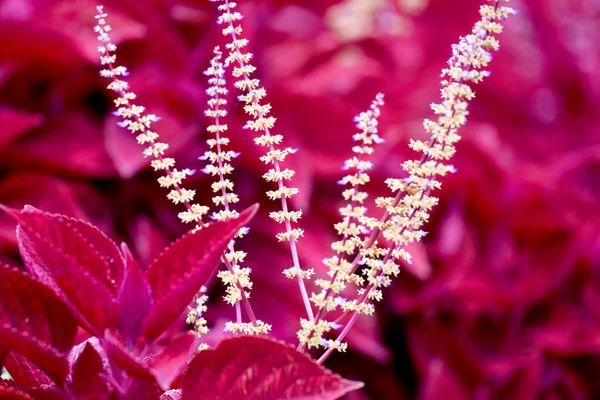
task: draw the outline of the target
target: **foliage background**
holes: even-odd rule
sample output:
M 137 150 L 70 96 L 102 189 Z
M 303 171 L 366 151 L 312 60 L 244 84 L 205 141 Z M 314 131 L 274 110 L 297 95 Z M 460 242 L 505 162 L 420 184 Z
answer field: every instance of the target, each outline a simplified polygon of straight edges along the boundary
M 455 162 L 458 173 L 446 179 L 424 243 L 412 249 L 417 260 L 386 293 L 376 318 L 362 320 L 349 337 L 351 353 L 332 356 L 327 365 L 347 377 L 366 381 L 366 388 L 348 399 L 516 398 L 583 399 L 600 397 L 600 134 L 600 3 L 593 0 L 512 0 L 522 14 L 508 21 L 490 78 L 479 87 Z M 476 22 L 479 0 L 359 0 L 327 1 L 239 0 L 261 81 L 265 82 L 278 124 L 288 143 L 302 150 L 289 159 L 301 190 L 296 206 L 304 208 L 306 236 L 300 243 L 303 265 L 322 271 L 320 260 L 328 255 L 341 196 L 336 182 L 342 175 L 339 167 L 350 153 L 353 115 L 364 109 L 379 90 L 387 93 L 381 133 L 388 141 L 379 152 L 371 195 L 385 194 L 384 178 L 398 176 L 402 160 L 414 157 L 406 147 L 408 138 L 425 137 L 420 122 L 429 115 L 428 104 L 438 99 L 438 74 L 450 54 L 450 46 Z M 89 0 L 2 0 L 0 10 L 0 202 L 17 208 L 26 204 L 92 221 L 116 239 L 131 243 L 139 259 L 149 262 L 164 245 L 184 231 L 154 177 L 134 140 L 109 113 L 111 98 L 98 74 L 95 36 L 92 31 L 96 2 Z M 223 44 L 214 4 L 201 0 L 105 1 L 119 49 L 119 60 L 131 69 L 131 84 L 149 110 L 163 117 L 156 130 L 170 143 L 180 166 L 202 168 L 196 158 L 205 151 L 205 78 L 203 74 L 216 43 Z M 236 187 L 243 207 L 260 200 L 265 205 L 240 247 L 248 251 L 255 284 L 252 299 L 259 318 L 273 324 L 276 336 L 292 341 L 302 309 L 295 286 L 279 274 L 289 264 L 288 253 L 271 239 L 276 229 L 268 220 L 259 152 L 246 131 L 239 129 L 245 120 L 240 109 L 229 120 L 232 147 L 243 152 L 236 165 Z M 19 265 L 13 221 L 0 215 L 0 262 Z M 216 284 L 211 290 L 212 341 L 218 340 L 225 321 L 233 318 L 234 310 L 218 301 L 222 289 Z M 197 175 L 189 182 L 210 201 L 209 177 Z

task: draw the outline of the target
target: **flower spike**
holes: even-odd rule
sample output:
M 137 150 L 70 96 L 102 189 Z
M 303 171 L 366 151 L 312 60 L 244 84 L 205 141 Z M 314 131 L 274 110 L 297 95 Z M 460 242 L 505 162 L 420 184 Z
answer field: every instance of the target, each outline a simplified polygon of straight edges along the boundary
M 129 75 L 125 67 L 115 65 L 117 47 L 111 40 L 109 34 L 111 28 L 106 21 L 107 15 L 104 11 L 103 6 L 97 6 L 97 24 L 93 31 L 97 33 L 100 44 L 98 48 L 101 63 L 104 68 L 100 72 L 100 76 L 109 79 L 110 83 L 107 88 L 117 93 L 118 97 L 114 101 L 117 110 L 114 114 L 122 118 L 119 126 L 124 127 L 136 136 L 138 144 L 147 146 L 143 152 L 144 156 L 152 158 L 151 165 L 155 171 L 160 171 L 165 174 L 158 179 L 160 186 L 171 189 L 167 196 L 174 204 L 184 204 L 187 210 L 179 214 L 179 218 L 185 223 L 192 223 L 201 224 L 203 216 L 208 213 L 209 207 L 193 203 L 195 195 L 195 190 L 189 190 L 182 187 L 182 183 L 188 176 L 192 175 L 192 171 L 188 169 L 179 170 L 175 168 L 175 159 L 164 156 L 169 147 L 167 143 L 158 142 L 159 134 L 152 130 L 152 124 L 160 119 L 155 115 L 145 113 L 145 107 L 133 104 L 137 94 L 129 90 L 129 83 L 122 79 Z
M 244 50 L 250 42 L 241 36 L 243 31 L 239 22 L 243 18 L 242 14 L 236 11 L 237 3 L 227 0 L 212 0 L 219 3 L 218 10 L 222 12 L 218 19 L 218 23 L 225 26 L 222 31 L 224 36 L 228 36 L 232 41 L 225 46 L 229 52 L 226 62 L 235 65 L 231 74 L 238 80 L 234 84 L 242 93 L 238 98 L 244 105 L 244 110 L 252 118 L 247 121 L 245 128 L 256 132 L 259 136 L 254 139 L 256 145 L 263 147 L 266 152 L 260 159 L 271 168 L 263 176 L 265 180 L 276 185 L 277 189 L 268 191 L 267 196 L 273 200 L 279 200 L 281 204 L 281 210 L 270 214 L 271 218 L 285 227 L 284 232 L 276 234 L 277 240 L 289 243 L 292 259 L 292 267 L 283 271 L 288 278 L 296 278 L 297 280 L 308 318 L 313 321 L 314 317 L 303 279 L 309 279 L 314 273 L 313 269 L 303 270 L 300 266 L 297 248 L 297 242 L 304 233 L 302 229 L 294 227 L 303 214 L 301 210 L 294 211 L 289 208 L 288 199 L 298 194 L 298 188 L 286 184 L 295 175 L 295 171 L 282 167 L 287 155 L 294 154 L 297 150 L 289 147 L 282 147 L 283 135 L 271 133 L 276 121 L 275 117 L 269 115 L 271 111 L 271 105 L 264 102 L 266 91 L 258 79 L 252 78 L 252 74 L 256 71 L 256 67 L 250 64 L 253 54 Z
M 431 196 L 431 191 L 441 187 L 440 177 L 456 171 L 448 162 L 456 152 L 455 145 L 461 138 L 457 130 L 467 122 L 469 102 L 476 96 L 470 85 L 479 83 L 491 74 L 487 68 L 492 59 L 491 52 L 499 49 L 499 41 L 493 36 L 502 32 L 502 21 L 517 11 L 499 4 L 504 0 L 495 0 L 493 5 L 481 5 L 480 10 L 481 18 L 474 26 L 470 34 L 460 39 L 459 43 L 452 46 L 452 55 L 448 62 L 448 67 L 442 70 L 441 93 L 442 103 L 430 105 L 437 117 L 436 121 L 425 119 L 424 128 L 431 136 L 427 142 L 410 140 L 410 148 L 422 154 L 420 160 L 405 161 L 402 166 L 408 177 L 401 179 L 387 179 L 386 183 L 395 196 L 375 199 L 377 206 L 383 209 L 385 215 L 379 220 L 364 216 L 358 220 L 373 232 L 351 265 L 349 273 L 354 273 L 360 264 L 366 265 L 364 273 L 367 286 L 359 289 L 357 298 L 342 305 L 344 313 L 333 322 L 336 324 L 346 323 L 335 341 L 342 341 L 360 314 L 371 314 L 374 309 L 373 300 L 378 301 L 382 299 L 382 288 L 391 285 L 391 278 L 400 272 L 399 259 L 411 262 L 411 255 L 403 248 L 408 244 L 419 241 L 427 234 L 422 228 L 429 218 L 430 211 L 438 202 L 438 198 Z M 392 246 L 383 250 L 376 245 L 380 232 Z M 330 347 L 317 362 L 322 363 L 336 347 Z

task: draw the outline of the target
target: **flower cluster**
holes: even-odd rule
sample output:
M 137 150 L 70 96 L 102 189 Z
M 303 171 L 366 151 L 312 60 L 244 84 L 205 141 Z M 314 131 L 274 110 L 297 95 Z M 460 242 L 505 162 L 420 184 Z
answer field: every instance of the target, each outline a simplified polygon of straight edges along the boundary
M 374 145 L 385 142 L 379 135 L 378 125 L 381 112 L 380 107 L 384 105 L 384 96 L 380 92 L 372 103 L 370 109 L 355 117 L 356 127 L 361 131 L 353 136 L 353 140 L 358 143 L 351 149 L 355 155 L 351 158 L 346 160 L 342 168 L 351 172 L 337 183 L 349 186 L 342 194 L 347 205 L 338 210 L 343 220 L 334 226 L 341 240 L 333 242 L 331 248 L 335 252 L 334 256 L 324 259 L 323 263 L 327 266 L 330 279 L 316 279 L 315 284 L 322 289 L 319 293 L 312 293 L 311 300 L 318 309 L 317 320 L 313 321 L 301 320 L 301 328 L 297 333 L 300 343 L 305 344 L 310 348 L 317 344 L 321 344 L 328 348 L 334 347 L 340 350 L 345 350 L 344 345 L 339 342 L 324 340 L 321 335 L 330 330 L 328 324 L 322 320 L 328 312 L 334 311 L 340 307 L 345 311 L 350 310 L 364 309 L 364 313 L 372 313 L 372 309 L 356 304 L 356 300 L 349 300 L 340 295 L 348 283 L 352 283 L 357 286 L 362 286 L 364 282 L 363 278 L 352 270 L 352 263 L 345 258 L 354 255 L 366 242 L 369 231 L 361 221 L 367 210 L 364 204 L 369 195 L 363 188 L 370 180 L 369 172 L 373 167 L 373 163 L 369 160 L 374 152 Z
M 132 103 L 136 98 L 136 94 L 129 90 L 129 84 L 124 79 L 128 74 L 126 67 L 115 65 L 117 47 L 111 40 L 109 34 L 111 28 L 106 21 L 107 14 L 103 11 L 103 6 L 98 6 L 96 18 L 98 23 L 93 30 L 98 34 L 100 61 L 104 68 L 100 72 L 100 76 L 111 80 L 107 88 L 117 93 L 118 97 L 114 101 L 117 110 L 114 114 L 122 118 L 118 125 L 136 135 L 138 144 L 147 146 L 143 152 L 144 156 L 153 158 L 151 164 L 155 171 L 161 171 L 164 175 L 158 178 L 159 186 L 171 189 L 167 196 L 174 204 L 185 204 L 187 211 L 180 213 L 179 217 L 183 222 L 201 224 L 202 219 L 209 211 L 208 207 L 193 203 L 196 191 L 183 188 L 182 183 L 187 177 L 193 174 L 193 170 L 187 169 L 180 170 L 175 168 L 175 159 L 164 156 L 169 147 L 167 143 L 158 142 L 159 136 L 152 128 L 153 123 L 159 121 L 159 117 L 153 114 L 145 114 L 145 107 Z
M 237 4 L 229 0 L 210 0 L 220 3 L 218 23 L 224 25 L 222 33 L 231 40 L 226 46 L 229 54 L 225 60 L 218 46 L 206 74 L 209 78 L 209 107 L 204 114 L 213 121 L 207 129 L 211 136 L 207 142 L 209 149 L 201 159 L 210 161 L 203 171 L 216 178 L 212 185 L 215 212 L 210 215 L 215 220 L 226 221 L 239 215 L 234 206 L 239 200 L 229 175 L 235 170 L 231 163 L 239 154 L 227 148 L 230 140 L 224 135 L 228 128 L 222 121 L 227 115 L 227 91 L 225 74 L 231 64 L 236 87 L 242 92 L 238 97 L 249 118 L 243 128 L 257 132 L 254 142 L 266 151 L 260 158 L 270 168 L 262 177 L 277 187 L 267 192 L 268 198 L 281 202 L 281 209 L 270 213 L 271 218 L 286 227 L 276 238 L 289 244 L 293 266 L 283 271 L 287 277 L 297 279 L 307 316 L 300 321 L 301 328 L 297 333 L 299 349 L 324 348 L 325 352 L 318 361 L 322 362 L 334 351 L 346 351 L 345 337 L 360 314 L 373 315 L 375 308 L 374 302 L 382 300 L 383 291 L 400 272 L 400 261 L 413 262 L 406 246 L 423 238 L 427 233 L 422 229 L 438 199 L 430 194 L 441 187 L 440 178 L 456 170 L 449 161 L 456 152 L 455 145 L 460 141 L 459 129 L 466 123 L 469 103 L 475 96 L 472 86 L 491 74 L 487 68 L 500 44 L 494 35 L 501 33 L 503 20 L 516 11 L 500 5 L 501 0 L 495 0 L 493 6 L 483 5 L 480 9 L 481 18 L 474 26 L 471 33 L 452 46 L 452 55 L 441 75 L 441 102 L 430 105 L 436 120 L 425 119 L 424 128 L 430 136 L 428 141 L 411 140 L 409 147 L 420 154 L 420 159 L 403 162 L 404 177 L 385 180 L 393 196 L 376 198 L 375 203 L 382 213 L 379 219 L 369 216 L 365 205 L 368 195 L 365 185 L 369 183 L 375 145 L 384 142 L 379 133 L 379 120 L 384 102 L 383 94 L 378 94 L 369 109 L 354 118 L 359 132 L 354 135 L 353 156 L 345 161 L 343 169 L 349 172 L 338 183 L 347 187 L 341 192 L 346 204 L 338 210 L 342 220 L 333 226 L 340 238 L 331 244 L 334 255 L 322 261 L 328 268 L 328 278 L 315 280 L 318 290 L 309 297 L 303 282 L 315 273 L 312 269 L 302 270 L 296 245 L 303 232 L 296 225 L 302 217 L 302 211 L 291 209 L 287 201 L 298 193 L 298 189 L 288 184 L 296 172 L 283 166 L 288 155 L 295 153 L 296 149 L 282 146 L 284 136 L 272 133 L 276 120 L 271 114 L 271 105 L 265 101 L 266 91 L 253 75 L 257 69 L 250 63 L 253 56 L 246 49 L 249 43 L 242 35 L 241 14 L 236 11 Z M 209 213 L 209 208 L 192 203 L 195 192 L 181 188 L 182 181 L 193 171 L 174 169 L 174 159 L 163 157 L 169 146 L 157 141 L 159 135 L 150 129 L 157 116 L 144 113 L 144 108 L 131 103 L 136 97 L 121 78 L 127 75 L 125 67 L 114 67 L 116 46 L 110 42 L 104 13 L 99 6 L 97 33 L 103 45 L 99 47 L 103 68 L 101 75 L 112 80 L 108 88 L 118 93 L 116 115 L 123 117 L 121 125 L 137 135 L 138 143 L 148 145 L 143 155 L 153 157 L 152 167 L 165 173 L 159 179 L 159 185 L 172 189 L 168 196 L 175 204 L 183 203 L 187 210 L 179 215 L 182 220 L 202 226 L 202 216 Z M 249 268 L 241 267 L 247 253 L 236 251 L 233 239 L 221 258 L 228 269 L 217 274 L 226 286 L 225 301 L 236 307 L 237 322 L 226 322 L 226 331 L 236 334 L 260 335 L 268 333 L 272 326 L 255 318 L 248 299 L 252 285 Z M 189 308 L 188 320 L 200 335 L 207 332 L 206 323 L 202 315 L 206 310 L 204 292 L 197 296 L 196 304 Z M 244 307 L 251 323 L 243 323 L 240 305 Z M 357 293 L 349 293 L 349 283 L 357 287 Z M 242 228 L 236 237 L 243 237 L 248 229 Z M 328 337 L 336 330 L 341 330 L 334 340 Z M 327 318 L 327 313 L 336 313 L 334 318 Z M 315 316 L 311 303 L 317 308 Z
M 207 289 L 204 285 L 202 287 L 199 294 L 196 297 L 193 308 L 192 306 L 188 306 L 188 312 L 186 322 L 188 324 L 192 324 L 194 327 L 194 331 L 200 336 L 208 333 L 207 320 L 202 316 L 207 310 L 206 302 L 208 301 L 208 296 L 206 295 Z
M 334 321 L 335 325 L 346 323 L 334 344 L 341 342 L 359 314 L 371 315 L 374 311 L 373 301 L 380 301 L 383 297 L 381 289 L 390 285 L 392 278 L 400 273 L 399 259 L 411 263 L 411 255 L 405 250 L 405 246 L 422 239 L 427 233 L 421 229 L 428 220 L 430 211 L 439 201 L 429 193 L 441 187 L 439 178 L 456 171 L 454 166 L 447 163 L 455 153 L 455 145 L 460 139 L 459 128 L 465 124 L 468 113 L 468 102 L 474 98 L 475 94 L 470 85 L 478 83 L 490 74 L 486 68 L 492 59 L 491 52 L 499 49 L 499 42 L 493 35 L 501 33 L 502 29 L 501 21 L 516 11 L 511 8 L 500 6 L 497 0 L 495 6 L 483 5 L 480 9 L 481 19 L 473 26 L 472 33 L 462 38 L 458 44 L 452 46 L 452 56 L 448 62 L 448 67 L 442 70 L 441 93 L 442 103 L 430 105 L 438 120 L 424 120 L 424 127 L 431 137 L 427 142 L 411 140 L 409 147 L 422 154 L 421 159 L 406 161 L 401 165 L 408 177 L 400 179 L 387 179 L 386 183 L 396 197 L 376 198 L 376 205 L 384 211 L 383 218 L 377 219 L 365 215 L 365 208 L 348 206 L 345 210 L 345 216 L 357 218 L 358 225 L 336 225 L 337 232 L 355 235 L 352 241 L 336 242 L 334 249 L 339 255 L 325 261 L 330 267 L 331 281 L 320 280 L 316 282 L 324 290 L 318 295 L 313 295 L 313 300 L 321 310 L 312 324 L 304 324 L 298 334 L 301 343 L 300 348 L 322 341 L 328 349 L 320 361 L 324 360 L 333 350 L 341 348 L 330 344 L 320 336 L 329 330 L 317 329 L 327 322 L 319 320 L 329 311 L 335 310 L 339 304 L 344 312 Z M 358 290 L 358 297 L 350 301 L 339 296 L 339 291 L 344 288 L 345 281 L 360 283 L 364 280 L 355 273 L 362 264 L 366 285 Z M 342 183 L 363 183 L 369 176 L 354 176 L 343 178 Z M 345 252 L 353 256 L 358 245 L 359 253 L 352 262 L 337 259 Z M 344 191 L 345 198 L 359 201 L 361 195 L 356 199 L 356 191 Z M 370 231 L 371 235 L 364 240 L 360 239 L 361 228 Z M 360 165 L 358 158 L 346 162 L 346 166 Z M 380 246 L 377 239 L 381 236 L 390 246 Z M 339 280 L 340 270 L 345 278 Z
M 307 314 L 311 320 L 314 318 L 304 283 L 304 279 L 310 278 L 314 273 L 313 269 L 301 270 L 296 243 L 303 234 L 303 229 L 293 227 L 302 216 L 302 211 L 292 211 L 288 204 L 288 199 L 299 193 L 298 189 L 285 183 L 295 175 L 295 171 L 283 167 L 283 163 L 288 155 L 295 153 L 297 150 L 290 147 L 282 147 L 283 136 L 279 134 L 271 134 L 277 119 L 270 115 L 271 105 L 265 102 L 266 94 L 265 88 L 260 85 L 260 81 L 251 75 L 257 70 L 250 62 L 253 55 L 245 50 L 248 45 L 249 41 L 241 36 L 243 31 L 239 22 L 243 17 L 241 13 L 234 11 L 238 5 L 234 2 L 227 0 L 211 0 L 221 3 L 218 8 L 222 13 L 218 19 L 218 23 L 226 26 L 222 29 L 223 36 L 228 36 L 232 41 L 226 45 L 229 52 L 226 62 L 235 65 L 232 74 L 236 80 L 235 85 L 242 93 L 238 98 L 244 105 L 244 110 L 250 117 L 244 128 L 254 131 L 260 135 L 254 138 L 256 145 L 263 147 L 266 152 L 260 159 L 271 168 L 263 176 L 265 180 L 276 185 L 277 189 L 266 192 L 269 199 L 281 201 L 281 211 L 270 212 L 270 217 L 277 222 L 285 225 L 285 231 L 277 234 L 277 240 L 289 243 L 293 266 L 283 272 L 289 278 L 297 278 Z

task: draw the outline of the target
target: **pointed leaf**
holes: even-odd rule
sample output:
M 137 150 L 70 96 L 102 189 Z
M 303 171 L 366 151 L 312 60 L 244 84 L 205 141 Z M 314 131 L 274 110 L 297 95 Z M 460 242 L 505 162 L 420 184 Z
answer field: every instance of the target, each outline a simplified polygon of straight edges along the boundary
M 107 330 L 104 335 L 106 346 L 107 355 L 112 361 L 131 376 L 150 380 L 154 381 L 154 377 L 150 371 L 148 365 L 142 360 L 134 354 L 126 349 L 124 346 L 114 334 Z
M 141 270 L 138 263 L 134 260 L 127 246 L 123 243 L 122 248 L 124 256 L 126 268 L 125 277 L 118 296 L 119 312 L 117 326 L 117 331 L 124 337 L 125 343 L 128 348 L 132 348 L 137 338 L 141 336 L 143 323 L 145 318 L 153 307 L 153 301 L 150 287 L 144 274 Z
M 202 285 L 206 283 L 213 273 L 219 262 L 221 255 L 229 242 L 241 228 L 247 224 L 256 213 L 259 206 L 255 205 L 242 212 L 239 218 L 230 220 L 225 222 L 221 221 L 214 222 L 203 228 L 185 235 L 165 250 L 148 268 L 147 277 L 152 289 L 155 305 L 144 325 L 144 335 L 150 342 L 157 338 L 176 318 L 182 314 Z
M 52 379 L 32 362 L 15 352 L 10 352 L 7 358 L 5 367 L 10 374 L 12 378 L 19 386 L 27 388 L 28 387 L 35 387 L 52 384 Z
M 192 357 L 196 352 L 200 343 L 198 336 L 190 331 L 177 336 L 159 353 L 148 362 L 150 368 L 162 390 L 168 390 L 174 382 L 184 371 Z
M 23 210 L 19 212 L 11 209 L 4 209 L 16 219 L 22 227 L 27 227 L 26 232 L 32 230 L 44 237 L 56 247 L 60 248 L 64 253 L 73 258 L 76 263 L 87 271 L 95 278 L 115 294 L 123 278 L 124 267 L 118 247 L 105 235 L 97 228 L 84 221 L 57 214 L 53 214 L 42 211 L 30 206 L 25 206 Z
M 264 399 L 331 400 L 336 399 L 351 391 L 363 387 L 362 383 L 345 380 L 318 365 L 305 354 L 298 352 L 291 346 L 268 339 L 255 337 L 237 337 L 225 340 L 214 350 L 205 350 L 195 356 L 184 376 L 182 388 L 182 400 L 231 400 L 236 399 L 255 400 Z
M 99 231 L 83 222 L 70 219 L 64 216 L 42 212 L 32 207 L 27 207 L 20 212 L 0 205 L 0 207 L 19 222 L 17 233 L 22 258 L 33 274 L 41 281 L 70 303 L 84 327 L 97 336 L 107 328 L 116 325 L 117 313 L 116 292 L 115 285 L 121 280 L 122 268 L 122 261 L 110 248 L 107 237 L 103 239 Z M 101 243 L 97 246 L 106 253 L 101 255 L 93 243 Z
M 74 393 L 79 397 L 84 397 L 89 396 L 93 398 L 101 398 L 106 397 L 106 385 L 102 375 L 104 372 L 104 368 L 102 360 L 99 354 L 90 343 L 86 343 L 85 347 L 77 359 L 73 368 L 72 377 L 72 385 Z

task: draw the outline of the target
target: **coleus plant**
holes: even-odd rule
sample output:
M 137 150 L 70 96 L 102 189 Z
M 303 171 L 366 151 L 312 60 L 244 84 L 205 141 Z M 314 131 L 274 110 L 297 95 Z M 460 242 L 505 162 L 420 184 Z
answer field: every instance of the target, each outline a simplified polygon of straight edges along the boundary
M 264 337 L 237 337 L 226 339 L 214 349 L 198 352 L 200 341 L 195 332 L 182 332 L 182 317 L 196 294 L 215 272 L 222 252 L 239 229 L 250 221 L 258 207 L 254 206 L 227 221 L 218 221 L 185 235 L 170 245 L 143 271 L 125 244 L 119 247 L 95 227 L 83 221 L 56 214 L 51 214 L 28 206 L 19 211 L 2 206 L 4 211 L 16 219 L 19 248 L 27 271 L 4 266 L 0 267 L 0 360 L 13 379 L 0 382 L 0 399 L 218 399 L 333 399 L 363 385 L 336 376 L 290 346 Z
M 442 70 L 442 102 L 430 105 L 437 119 L 423 121 L 430 141 L 411 140 L 410 146 L 421 158 L 401 164 L 408 177 L 385 180 L 393 195 L 374 200 L 382 215 L 379 219 L 368 215 L 365 204 L 374 148 L 383 141 L 378 131 L 383 95 L 378 94 L 368 110 L 357 116 L 354 155 L 343 164 L 349 173 L 338 182 L 348 187 L 342 193 L 347 206 L 340 208 L 341 221 L 334 226 L 341 238 L 330 246 L 335 255 L 323 261 L 329 276 L 314 280 L 317 291 L 309 294 L 306 283 L 315 273 L 314 268 L 301 268 L 297 244 L 305 231 L 297 227 L 303 211 L 292 209 L 291 199 L 300 191 L 289 184 L 296 173 L 283 162 L 297 149 L 282 147 L 283 135 L 271 133 L 276 123 L 259 80 L 251 77 L 257 68 L 250 64 L 253 55 L 245 50 L 249 40 L 242 38 L 241 16 L 234 1 L 214 0 L 222 13 L 218 20 L 230 41 L 225 62 L 218 46 L 207 73 L 209 80 L 207 117 L 211 119 L 209 149 L 201 159 L 211 162 L 202 171 L 215 177 L 212 222 L 203 220 L 212 208 L 194 202 L 196 191 L 184 188 L 182 182 L 196 171 L 175 168 L 175 159 L 166 156 L 169 145 L 160 141 L 152 125 L 160 119 L 133 102 L 137 97 L 126 80 L 127 68 L 116 65 L 116 45 L 111 41 L 106 13 L 99 5 L 95 30 L 98 35 L 102 77 L 111 80 L 107 88 L 117 93 L 115 115 L 123 120 L 118 124 L 135 135 L 155 171 L 160 172 L 159 185 L 170 189 L 168 199 L 187 208 L 178 214 L 183 223 L 194 223 L 193 229 L 162 252 L 146 269 L 139 266 L 124 243 L 120 248 L 101 232 L 85 222 L 27 207 L 20 211 L 3 207 L 17 222 L 17 237 L 26 272 L 6 267 L 1 268 L 0 318 L 0 360 L 13 379 L 0 384 L 0 393 L 9 398 L 85 399 L 334 399 L 363 385 L 332 374 L 321 366 L 333 351 L 347 351 L 344 339 L 360 315 L 372 315 L 383 290 L 400 271 L 400 265 L 412 262 L 406 247 L 426 235 L 422 228 L 438 200 L 430 192 L 441 187 L 440 177 L 456 171 L 448 162 L 455 153 L 459 128 L 466 123 L 469 103 L 475 96 L 472 86 L 490 75 L 486 69 L 499 45 L 495 35 L 502 31 L 501 21 L 515 11 L 496 0 L 480 9 L 481 19 L 453 49 L 447 68 Z M 230 144 L 223 119 L 227 116 L 227 82 L 224 75 L 228 67 L 241 94 L 238 98 L 249 117 L 244 129 L 256 132 L 255 143 L 265 151 L 261 159 L 270 169 L 262 176 L 276 187 L 265 194 L 280 204 L 280 209 L 268 215 L 285 228 L 275 237 L 289 247 L 292 266 L 282 272 L 297 283 L 307 316 L 299 321 L 295 348 L 267 337 L 272 325 L 256 319 L 250 303 L 250 268 L 242 267 L 246 253 L 236 250 L 234 239 L 243 237 L 258 206 L 239 212 L 233 207 L 239 200 L 232 181 L 226 178 L 238 153 L 223 149 Z M 227 285 L 225 300 L 236 308 L 236 321 L 226 322 L 226 330 L 237 336 L 225 339 L 213 350 L 199 340 L 208 330 L 203 314 L 206 309 L 205 285 L 215 274 Z M 314 362 L 307 353 L 312 348 L 324 351 Z M 184 321 L 193 325 L 193 332 L 183 329 Z M 227 269 L 216 273 L 221 261 Z M 248 321 L 243 321 L 242 304 Z

